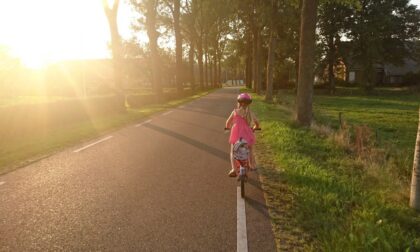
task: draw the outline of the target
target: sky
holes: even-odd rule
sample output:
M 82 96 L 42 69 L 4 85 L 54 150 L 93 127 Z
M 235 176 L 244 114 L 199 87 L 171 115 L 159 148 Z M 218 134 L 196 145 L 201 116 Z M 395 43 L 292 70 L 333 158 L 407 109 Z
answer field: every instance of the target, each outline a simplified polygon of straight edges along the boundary
M 61 60 L 72 59 L 103 58 L 111 57 L 107 46 L 110 40 L 109 29 L 102 5 L 102 0 L 4 0 L 0 0 L 0 44 L 8 48 L 13 56 L 18 57 L 27 67 L 39 68 L 51 63 Z M 118 24 L 121 36 L 126 39 L 132 36 L 130 28 L 131 20 L 135 15 L 128 4 L 128 0 L 121 0 L 118 16 Z M 420 7 L 420 0 L 411 0 L 411 3 Z M 140 38 L 143 42 L 147 41 L 147 37 L 143 33 Z
M 0 0 L 0 45 L 6 46 L 14 56 L 20 58 L 25 65 L 36 68 L 46 64 L 65 59 L 104 58 L 111 56 L 107 46 L 110 40 L 108 24 L 102 6 L 102 0 Z M 120 33 L 123 38 L 129 38 L 132 33 L 130 29 L 130 19 L 135 16 L 126 0 L 121 0 L 118 18 Z

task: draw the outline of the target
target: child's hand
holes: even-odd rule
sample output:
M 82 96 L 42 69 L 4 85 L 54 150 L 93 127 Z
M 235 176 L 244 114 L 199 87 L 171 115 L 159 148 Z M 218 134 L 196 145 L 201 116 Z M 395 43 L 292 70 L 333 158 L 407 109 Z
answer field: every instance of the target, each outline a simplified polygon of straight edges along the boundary
M 254 132 L 258 130 L 261 130 L 261 128 L 258 128 L 260 127 L 256 125 L 252 127 L 252 131 Z

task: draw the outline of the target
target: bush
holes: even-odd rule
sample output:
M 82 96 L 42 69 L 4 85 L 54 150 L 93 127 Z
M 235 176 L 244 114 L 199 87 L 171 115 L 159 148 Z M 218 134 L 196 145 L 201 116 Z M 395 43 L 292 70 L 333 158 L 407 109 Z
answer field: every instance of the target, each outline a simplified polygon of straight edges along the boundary
M 157 103 L 159 102 L 158 97 L 154 94 L 134 94 L 132 95 L 128 95 L 126 99 L 128 105 L 132 108 L 139 108 L 145 105 Z
M 420 85 L 420 72 L 415 73 L 409 72 L 403 77 L 403 81 L 405 85 L 413 86 L 414 85 Z

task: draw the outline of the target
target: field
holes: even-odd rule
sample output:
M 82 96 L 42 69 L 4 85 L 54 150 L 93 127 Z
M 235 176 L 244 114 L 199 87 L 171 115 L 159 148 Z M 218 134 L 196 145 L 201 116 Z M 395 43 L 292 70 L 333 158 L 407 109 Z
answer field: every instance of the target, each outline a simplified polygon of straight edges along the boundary
M 259 95 L 253 108 L 262 122 L 263 131 L 260 135 L 258 158 L 261 165 L 261 173 L 278 242 L 278 246 L 283 249 L 300 247 L 306 250 L 339 251 L 403 251 L 409 248 L 420 249 L 420 216 L 408 207 L 409 177 L 416 134 L 420 96 L 396 90 L 383 90 L 372 96 L 355 93 L 350 94 L 345 90 L 339 90 L 339 96 L 314 95 L 314 114 L 317 125 L 310 129 L 298 128 L 293 122 L 294 95 L 289 92 L 281 92 L 276 98 L 276 103 L 272 104 L 265 103 Z M 354 146 L 355 137 L 354 129 L 358 125 L 366 125 L 372 133 L 368 140 L 369 148 L 363 149 L 363 153 L 356 153 Z M 338 112 L 343 112 L 348 131 L 339 130 Z M 348 135 L 348 143 L 344 144 L 341 137 L 344 133 Z
M 27 115 L 32 119 L 29 125 L 17 125 L 14 127 L 7 126 L 9 121 L 14 120 L 13 116 L 0 124 L 0 174 L 8 172 L 28 163 L 43 157 L 59 150 L 93 138 L 97 137 L 115 129 L 140 120 L 152 114 L 178 105 L 206 94 L 211 91 L 203 91 L 193 95 L 157 104 L 145 105 L 138 108 L 128 108 L 121 111 L 112 107 L 113 105 L 109 103 L 109 107 L 100 108 L 100 113 L 89 113 L 79 115 L 78 109 L 74 108 L 74 104 L 78 103 L 68 98 L 54 97 L 50 98 L 36 97 L 25 97 L 5 98 L 0 100 L 0 108 L 8 109 L 9 112 L 20 106 L 26 107 L 32 107 L 36 105 L 41 106 L 41 111 L 50 107 L 45 103 L 67 100 L 71 103 L 72 107 L 66 112 L 76 114 L 73 116 L 65 116 L 62 118 L 49 118 L 43 113 Z M 94 103 L 90 104 L 99 107 L 105 105 L 102 103 Z M 53 117 L 58 117 L 56 112 Z M 107 97 L 99 97 L 99 99 L 103 99 Z M 18 121 L 22 120 L 20 115 Z M 63 107 L 68 106 L 65 103 Z

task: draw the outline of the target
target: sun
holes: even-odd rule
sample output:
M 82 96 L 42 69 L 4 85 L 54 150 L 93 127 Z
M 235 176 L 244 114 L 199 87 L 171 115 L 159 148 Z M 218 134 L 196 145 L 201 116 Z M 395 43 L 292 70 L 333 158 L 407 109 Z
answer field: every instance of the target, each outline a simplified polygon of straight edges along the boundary
M 20 59 L 25 66 L 32 68 L 42 68 L 51 63 L 63 60 L 103 58 L 107 58 L 111 56 L 108 45 L 110 38 L 109 28 L 103 8 L 103 0 L 41 0 L 35 1 L 29 0 L 0 1 L 0 46 L 4 45 L 11 49 L 12 54 Z M 132 17 L 136 17 L 127 1 L 120 1 L 118 16 L 118 24 L 121 37 L 129 39 L 134 33 L 130 30 Z M 144 41 L 146 36 L 144 34 L 139 37 Z M 107 0 L 110 5 L 115 1 Z
M 31 68 L 42 68 L 51 63 L 57 61 L 69 59 L 100 58 L 105 58 L 110 56 L 107 44 L 109 40 L 109 30 L 102 6 L 102 0 L 74 0 L 70 1 L 64 0 L 41 0 L 37 1 L 27 0 L 14 0 L 12 1 L 0 1 L 0 45 L 5 45 L 10 48 L 13 55 L 21 59 L 24 65 Z

